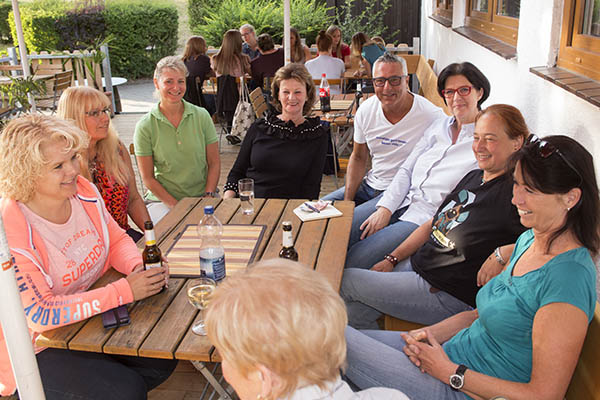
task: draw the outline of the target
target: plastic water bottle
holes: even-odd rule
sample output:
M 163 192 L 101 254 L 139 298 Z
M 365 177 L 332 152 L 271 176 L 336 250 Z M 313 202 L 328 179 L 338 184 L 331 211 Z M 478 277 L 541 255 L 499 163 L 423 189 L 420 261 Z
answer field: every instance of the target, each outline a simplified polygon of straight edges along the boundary
M 319 89 L 320 104 L 322 112 L 327 112 L 331 111 L 330 100 L 330 87 L 326 78 L 326 74 L 323 72 Z
M 198 225 L 198 234 L 201 241 L 199 255 L 201 275 L 211 278 L 217 281 L 224 279 L 226 274 L 224 249 L 221 243 L 221 239 L 223 232 L 223 228 L 221 223 L 214 215 L 214 210 L 213 206 L 204 206 L 204 216 L 200 221 Z

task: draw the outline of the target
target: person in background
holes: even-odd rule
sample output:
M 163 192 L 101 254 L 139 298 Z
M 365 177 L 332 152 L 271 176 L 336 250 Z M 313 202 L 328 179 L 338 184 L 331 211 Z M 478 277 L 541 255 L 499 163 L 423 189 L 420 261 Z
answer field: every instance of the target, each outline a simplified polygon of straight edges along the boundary
M 149 190 L 145 198 L 152 202 L 147 206 L 150 216 L 155 224 L 183 197 L 217 196 L 217 187 L 220 171 L 220 161 L 216 131 L 209 113 L 204 109 L 193 105 L 182 99 L 186 88 L 186 68 L 180 57 L 170 56 L 162 59 L 158 62 L 154 74 L 154 84 L 160 98 L 159 103 L 136 124 L 134 136 L 135 150 L 140 173 L 144 184 Z
M 361 67 L 353 74 L 357 77 L 365 76 L 371 78 L 372 77 L 373 67 L 376 60 L 386 52 L 385 48 L 379 44 L 369 39 L 367 35 L 362 32 L 359 32 L 352 36 L 352 54 L 356 57 L 361 57 Z
M 87 133 L 89 140 L 87 151 L 83 152 L 80 159 L 82 165 L 81 172 L 84 177 L 94 183 L 100 192 L 106 207 L 111 215 L 119 225 L 136 242 L 144 235 L 128 225 L 128 215 L 138 227 L 143 230 L 144 222 L 150 220 L 149 215 L 143 200 L 137 189 L 135 176 L 128 150 L 119 139 L 110 119 L 111 102 L 106 95 L 98 90 L 88 86 L 80 86 L 67 88 L 60 97 L 57 110 L 57 114 L 60 118 L 73 121 L 77 127 Z
M 251 24 L 245 24 L 240 27 L 239 31 L 244 42 L 242 45 L 242 53 L 248 56 L 250 60 L 257 58 L 260 54 L 256 36 L 255 29 Z
M 290 28 L 290 43 L 291 51 L 290 51 L 292 63 L 300 63 L 304 64 L 306 61 L 311 59 L 311 55 L 310 50 L 307 46 L 302 44 L 298 31 L 294 28 Z
M 284 53 L 283 48 L 275 49 L 274 43 L 272 38 L 269 34 L 265 33 L 258 36 L 258 44 L 260 52 L 260 56 L 251 61 L 251 74 L 255 87 L 263 87 L 263 82 L 265 77 L 273 77 L 278 69 L 284 65 Z
M 384 39 L 380 36 L 374 36 L 370 39 L 374 42 L 385 48 L 386 44 Z
M 197 106 L 206 108 L 211 114 L 214 113 L 214 97 L 212 103 L 208 104 L 205 97 L 202 92 L 202 89 L 205 79 L 214 76 L 214 72 L 211 68 L 210 63 L 210 58 L 206 55 L 207 47 L 205 39 L 201 36 L 192 36 L 187 41 L 182 58 L 188 71 L 186 78 L 186 91 L 184 97 L 185 100 Z
M 344 63 L 346 69 L 351 67 L 350 57 L 351 51 L 350 47 L 342 41 L 342 35 L 341 31 L 339 27 L 335 25 L 330 25 L 325 33 L 330 34 L 333 40 L 331 56 L 333 57 L 341 59 Z
M 146 399 L 147 392 L 166 380 L 175 368 L 177 361 L 124 356 L 42 347 L 35 345 L 36 338 L 42 333 L 64 325 L 73 324 L 119 306 L 149 297 L 160 291 L 168 277 L 168 266 L 144 270 L 141 255 L 134 242 L 119 226 L 105 208 L 102 197 L 94 185 L 81 176 L 81 156 L 87 153 L 88 135 L 73 124 L 57 117 L 38 114 L 26 114 L 9 122 L 0 135 L 0 208 L 10 251 L 14 258 L 14 268 L 45 394 L 47 400 L 80 399 Z M 14 394 L 16 386 L 4 337 L 0 330 L 0 392 L 3 396 Z M 91 286 L 112 267 L 126 276 L 104 286 L 89 290 Z
M 234 389 L 241 400 L 269 399 L 376 400 L 409 400 L 399 391 L 383 388 L 374 388 L 356 393 L 341 379 L 340 371 L 344 369 L 346 350 L 344 331 L 347 320 L 343 302 L 327 281 L 315 271 L 290 260 L 275 259 L 260 262 L 223 281 L 212 294 L 205 320 L 209 340 L 216 348 L 222 358 L 223 376 Z
M 345 70 L 344 63 L 341 59 L 332 57 L 331 55 L 331 51 L 333 40 L 331 36 L 324 31 L 320 31 L 317 37 L 318 56 L 317 57 L 306 62 L 305 65 L 307 69 L 314 79 L 321 79 L 323 74 L 325 74 L 327 79 L 342 79 Z M 330 94 L 340 94 L 341 90 L 340 85 L 331 85 L 330 81 Z
M 224 198 L 231 198 L 238 195 L 238 180 L 244 178 L 253 178 L 255 196 L 259 198 L 312 199 L 319 198 L 322 175 L 328 144 L 328 131 L 321 123 L 319 117 L 308 117 L 314 104 L 316 89 L 311 76 L 302 64 L 291 63 L 277 70 L 272 85 L 273 106 L 280 114 L 272 113 L 255 121 L 246 133 L 236 160 L 228 176 L 224 189 Z
M 221 47 L 217 53 L 212 57 L 211 62 L 212 69 L 215 71 L 217 77 L 224 75 L 230 75 L 234 77 L 240 77 L 246 74 L 250 74 L 250 58 L 248 55 L 241 53 L 242 43 L 242 37 L 239 31 L 232 29 L 227 31 L 224 35 Z
M 563 399 L 573 375 L 596 304 L 596 267 L 593 260 L 600 246 L 599 230 L 600 202 L 592 155 L 580 144 L 567 136 L 549 136 L 541 140 L 531 135 L 527 144 L 512 157 L 511 169 L 514 179 L 512 202 L 517 208 L 522 225 L 528 229 L 518 239 L 509 262 L 503 271 L 482 287 L 477 295 L 477 309 L 461 313 L 428 327 L 404 333 L 388 331 L 357 331 L 349 327 L 345 335 L 348 342 L 348 367 L 346 376 L 361 388 L 376 386 L 394 387 L 417 399 L 489 399 L 499 395 L 509 399 Z

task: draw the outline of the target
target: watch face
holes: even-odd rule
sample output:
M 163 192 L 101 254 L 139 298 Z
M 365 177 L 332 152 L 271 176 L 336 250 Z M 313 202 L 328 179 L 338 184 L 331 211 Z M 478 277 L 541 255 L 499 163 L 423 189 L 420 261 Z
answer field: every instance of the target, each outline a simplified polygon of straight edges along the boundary
M 450 384 L 453 388 L 458 389 L 462 388 L 463 384 L 464 384 L 464 380 L 463 376 L 456 374 L 455 374 L 450 377 Z

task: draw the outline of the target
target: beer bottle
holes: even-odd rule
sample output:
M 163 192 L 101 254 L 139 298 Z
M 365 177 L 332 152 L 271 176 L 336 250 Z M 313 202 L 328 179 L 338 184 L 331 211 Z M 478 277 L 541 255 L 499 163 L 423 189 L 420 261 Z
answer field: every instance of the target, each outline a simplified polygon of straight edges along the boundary
M 283 247 L 279 253 L 279 257 L 282 258 L 289 259 L 293 261 L 298 261 L 298 254 L 294 247 L 293 237 L 292 232 L 292 225 L 290 221 L 285 221 L 282 223 L 283 235 Z
M 162 267 L 162 254 L 160 249 L 156 244 L 155 234 L 152 221 L 147 221 L 144 223 L 145 233 L 145 247 L 142 254 L 143 260 L 144 269 L 146 270 L 152 268 Z M 161 293 L 164 289 L 164 285 L 161 291 Z

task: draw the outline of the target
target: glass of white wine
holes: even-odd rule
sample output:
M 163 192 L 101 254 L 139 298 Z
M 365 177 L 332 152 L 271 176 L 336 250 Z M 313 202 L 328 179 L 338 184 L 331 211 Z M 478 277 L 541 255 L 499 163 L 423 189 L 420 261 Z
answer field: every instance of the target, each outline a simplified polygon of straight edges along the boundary
M 189 283 L 187 293 L 189 302 L 196 308 L 200 310 L 200 314 L 199 318 L 192 327 L 193 333 L 203 336 L 206 336 L 203 311 L 209 303 L 212 294 L 216 287 L 216 282 L 212 279 L 205 277 L 201 277 L 196 279 L 192 279 Z

